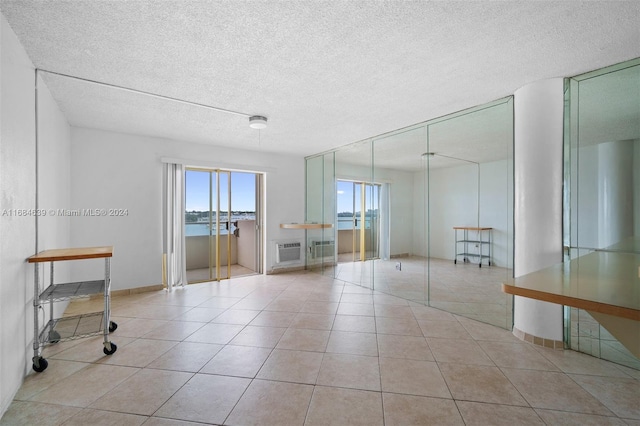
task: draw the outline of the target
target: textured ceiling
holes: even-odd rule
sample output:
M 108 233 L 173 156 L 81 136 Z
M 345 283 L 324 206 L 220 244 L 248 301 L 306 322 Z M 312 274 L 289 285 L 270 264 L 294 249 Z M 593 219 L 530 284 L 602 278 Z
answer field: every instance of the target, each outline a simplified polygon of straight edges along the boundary
M 588 79 L 579 82 L 579 89 L 580 101 L 578 107 L 573 113 L 577 115 L 578 125 L 574 132 L 578 132 L 581 147 L 604 142 L 640 139 L 640 65 Z
M 66 1 L 0 0 L 0 9 L 38 68 L 270 118 L 268 128 L 259 133 L 249 128 L 245 117 L 221 113 L 45 74 L 44 79 L 71 125 L 265 151 L 310 155 L 510 95 L 521 86 L 544 78 L 573 75 L 640 56 L 640 2 L 529 2 L 323 1 Z
M 371 139 L 372 145 L 365 141 L 351 145 L 346 149 L 339 150 L 336 154 L 336 161 L 340 163 L 365 167 L 371 164 L 372 155 L 376 167 L 409 171 L 417 171 L 425 169 L 428 165 L 432 168 L 454 167 L 462 165 L 466 161 L 484 163 L 510 158 L 512 153 L 511 145 L 513 132 L 512 113 L 513 104 L 509 100 L 487 108 L 480 108 L 431 123 L 427 126 L 414 126 Z M 422 156 L 427 152 L 439 154 L 435 156 Z

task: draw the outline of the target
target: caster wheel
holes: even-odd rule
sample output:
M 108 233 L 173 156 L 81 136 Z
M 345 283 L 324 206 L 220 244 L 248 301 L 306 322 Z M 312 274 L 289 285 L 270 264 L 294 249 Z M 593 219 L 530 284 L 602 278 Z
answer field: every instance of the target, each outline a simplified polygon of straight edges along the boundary
M 57 343 L 60 341 L 61 335 L 56 331 L 54 330 L 50 332 L 49 337 L 49 342 L 53 344 Z
M 115 331 L 116 330 L 118 326 L 116 322 L 110 321 L 109 330 L 110 333 Z
M 479 265 L 479 268 L 483 267 L 482 266 L 481 262 Z
M 457 260 L 454 260 L 454 264 L 457 264 Z
M 33 370 L 37 372 L 42 372 L 48 367 L 48 363 L 46 359 L 42 358 L 40 358 L 34 362 L 32 366 Z
M 116 344 L 114 343 L 110 343 L 111 349 L 110 351 L 106 346 L 103 349 L 103 351 L 105 355 L 111 355 L 116 352 L 117 348 Z

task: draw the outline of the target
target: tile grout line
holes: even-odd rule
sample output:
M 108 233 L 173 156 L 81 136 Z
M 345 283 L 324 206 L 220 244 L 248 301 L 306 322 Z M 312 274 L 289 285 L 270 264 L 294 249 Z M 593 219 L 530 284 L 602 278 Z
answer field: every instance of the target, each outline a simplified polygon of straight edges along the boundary
M 281 340 L 287 330 L 293 329 L 290 323 L 286 328 L 284 333 L 280 336 L 274 346 L 270 350 L 269 355 L 264 359 L 253 378 L 249 378 L 249 383 L 234 405 L 229 412 L 225 419 L 225 423 L 231 414 L 237 406 L 239 402 L 245 395 L 250 386 L 257 380 L 264 381 L 272 381 L 276 382 L 300 384 L 296 382 L 290 382 L 279 380 L 273 380 L 269 379 L 265 380 L 256 378 L 257 376 L 275 351 L 278 344 Z M 376 336 L 376 344 L 378 367 L 380 386 L 380 394 L 382 406 L 383 425 L 385 421 L 384 401 L 382 385 L 382 373 L 380 351 L 379 336 L 377 320 L 378 316 L 375 308 L 376 306 L 375 302 L 373 303 L 374 311 L 374 332 Z M 608 409 L 612 416 L 597 415 L 602 417 L 624 419 L 603 403 L 601 399 L 594 395 L 575 381 L 571 375 L 559 368 L 553 360 L 547 358 L 544 353 L 538 351 L 538 353 L 554 366 L 561 371 L 549 371 L 553 373 L 560 373 L 565 376 L 569 376 L 573 383 L 577 385 L 591 396 L 602 405 Z M 497 368 L 501 373 L 516 390 L 518 393 L 528 405 L 528 408 L 533 410 L 536 414 L 537 418 L 541 418 L 538 412 L 540 410 L 547 410 L 543 408 L 536 409 L 529 403 L 506 375 L 503 370 L 503 367 L 498 366 L 496 362 L 486 351 L 479 342 L 486 340 L 481 339 L 479 340 L 472 335 L 471 338 L 476 345 L 480 346 L 482 353 L 490 359 L 493 364 L 493 367 Z M 304 284 L 305 291 L 297 292 L 293 291 L 289 293 L 291 296 L 298 296 L 305 299 L 303 305 L 307 303 L 311 300 L 311 296 L 314 292 L 307 292 L 306 289 L 308 288 L 306 282 L 297 282 L 297 278 L 296 280 L 288 281 L 285 289 L 279 291 L 278 294 L 281 295 L 286 292 L 287 289 L 298 284 Z M 319 374 L 322 368 L 322 364 L 326 355 L 329 341 L 328 339 L 321 356 L 323 359 L 316 375 L 315 382 L 312 384 L 313 388 L 305 416 L 305 422 L 308 417 L 312 401 L 316 391 Z M 198 372 L 186 372 L 190 374 L 190 378 L 177 390 L 167 399 L 161 404 L 159 408 L 154 411 L 154 414 L 170 399 L 194 377 L 199 374 L 208 374 L 206 373 L 200 373 L 203 367 L 214 358 L 221 351 L 218 351 L 212 355 L 209 361 L 205 362 Z M 124 365 L 105 364 L 96 360 L 88 363 L 83 361 L 75 361 L 60 359 L 64 361 L 75 362 L 80 362 L 86 364 L 79 372 L 91 365 L 106 365 L 104 366 L 131 367 Z M 115 387 L 107 392 L 108 393 L 120 386 L 125 381 L 134 376 L 144 369 L 152 370 L 153 368 L 148 366 L 154 361 L 150 361 L 147 365 L 140 367 L 132 367 L 139 370 L 124 380 Z M 446 380 L 444 380 L 452 399 L 446 398 L 439 398 L 437 399 L 449 400 L 453 400 L 456 405 L 457 410 L 463 421 L 465 423 L 458 401 L 467 401 L 465 400 L 455 400 Z M 336 310 L 329 333 L 329 339 L 334 330 L 333 330 L 336 320 L 337 314 L 337 310 L 340 306 L 341 301 L 343 294 L 360 294 L 358 293 L 344 293 L 344 285 L 338 301 L 338 307 Z M 228 342 L 224 344 L 220 350 L 230 346 L 231 341 L 250 326 L 251 321 L 245 324 L 241 324 L 243 327 Z M 254 287 L 250 292 L 239 298 L 240 299 L 236 304 L 242 300 L 246 300 L 249 295 L 255 291 L 268 285 L 263 283 Z M 521 406 L 501 403 L 493 403 L 469 400 L 472 402 L 480 404 L 519 407 L 526 408 Z M 630 374 L 614 365 L 620 373 L 624 375 L 625 380 L 637 380 L 636 378 L 630 375 Z M 133 338 L 130 343 L 132 343 L 138 340 L 166 340 L 164 339 L 148 339 L 144 337 L 154 330 L 145 333 L 144 335 Z M 338 386 L 328 386 L 335 388 L 373 392 L 378 392 L 376 391 Z M 172 342 L 176 342 L 173 347 L 168 349 L 160 355 L 156 359 L 168 352 L 177 345 L 185 341 L 188 336 L 178 342 L 171 340 Z M 233 304 L 208 322 L 203 324 L 203 326 L 212 322 L 216 317 L 233 309 Z M 459 319 L 457 315 L 454 316 L 456 322 L 460 324 L 468 333 L 468 330 L 460 319 L 461 318 L 466 318 L 461 316 Z M 425 335 L 424 330 L 420 328 L 422 336 L 426 343 L 427 346 L 431 352 L 430 346 Z M 441 362 L 438 361 L 433 357 L 440 373 L 442 376 L 442 371 L 440 370 Z M 171 324 L 179 321 L 177 317 L 168 320 Z M 216 297 L 232 297 L 228 295 L 218 295 L 210 297 L 209 300 Z M 534 369 L 526 369 L 511 367 L 518 370 L 539 371 Z M 405 393 L 391 392 L 389 393 L 400 395 L 412 395 Z M 575 413 L 588 414 L 588 413 L 570 411 L 566 411 L 567 413 Z M 266 311 L 262 308 L 259 313 L 266 312 L 280 312 L 278 311 Z M 610 376 L 606 376 L 592 375 L 595 377 L 611 378 Z M 418 321 L 413 310 L 412 311 L 414 321 Z M 95 401 L 80 410 L 88 410 L 89 405 L 93 404 Z M 116 411 L 106 410 L 110 412 L 125 413 L 124 411 Z M 302 311 L 293 312 L 296 316 L 302 313 Z M 281 349 L 284 351 L 295 351 L 295 349 Z M 548 409 L 552 411 L 565 412 L 565 411 Z M 176 305 L 166 305 L 169 306 L 183 306 L 176 303 Z M 235 376 L 230 376 L 220 375 L 224 377 L 237 377 Z M 68 348 L 61 352 L 72 349 L 73 347 Z M 398 336 L 405 336 L 401 332 Z M 487 339 L 486 341 L 492 342 L 492 339 Z M 99 397 L 98 400 L 103 397 L 106 393 Z M 315 351 L 301 351 L 304 352 L 317 352 Z M 166 370 L 169 371 L 182 371 L 180 370 Z M 365 333 L 357 331 L 353 333 Z M 71 376 L 78 372 L 76 372 L 67 377 L 67 378 Z M 309 385 L 309 383 L 304 383 L 303 385 Z M 129 346 L 126 343 L 123 347 Z M 63 407 L 62 405 L 56 404 L 55 405 Z M 294 297 L 290 300 L 295 300 L 295 297 Z M 190 307 L 190 310 L 196 307 Z M 255 347 L 250 345 L 246 347 Z M 371 297 L 375 297 L 373 293 Z M 307 329 L 299 329 L 303 331 Z M 166 369 L 158 369 L 162 371 Z M 545 372 L 549 370 L 541 370 Z M 585 376 L 593 376 L 588 374 Z M 591 415 L 596 416 L 596 414 L 590 414 Z M 330 302 L 333 303 L 333 298 Z M 425 396 L 423 395 L 415 395 L 418 396 Z M 438 398 L 436 397 L 428 397 L 431 398 Z M 45 389 L 38 391 L 41 392 Z M 247 289 L 241 289 L 244 291 Z M 101 361 L 104 358 L 100 358 Z

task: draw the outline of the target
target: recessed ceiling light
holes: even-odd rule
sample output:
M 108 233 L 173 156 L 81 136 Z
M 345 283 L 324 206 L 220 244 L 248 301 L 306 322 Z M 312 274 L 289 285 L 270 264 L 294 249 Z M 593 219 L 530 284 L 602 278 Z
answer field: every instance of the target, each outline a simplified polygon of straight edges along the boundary
M 249 119 L 249 126 L 254 129 L 263 129 L 267 127 L 267 118 L 263 116 L 251 116 Z

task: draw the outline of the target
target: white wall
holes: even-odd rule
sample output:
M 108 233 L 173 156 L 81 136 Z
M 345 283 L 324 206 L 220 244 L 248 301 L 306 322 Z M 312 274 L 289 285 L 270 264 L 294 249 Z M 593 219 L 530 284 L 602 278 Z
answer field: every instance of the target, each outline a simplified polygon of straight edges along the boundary
M 478 212 L 477 208 L 478 198 L 478 169 L 476 164 L 467 164 L 457 167 L 438 169 L 431 169 L 429 176 L 429 194 L 430 204 L 429 219 L 430 257 L 453 260 L 455 252 L 454 226 L 478 226 Z M 480 222 L 481 226 L 492 226 Z
M 480 184 L 480 226 L 493 227 L 492 234 L 492 264 L 502 267 L 512 268 L 513 264 L 513 211 L 512 160 L 480 164 L 481 179 Z
M 324 221 L 323 212 L 323 207 L 325 202 L 324 195 L 323 172 L 324 174 L 324 156 L 319 156 L 305 161 L 306 165 L 306 172 L 305 181 L 307 182 L 306 193 L 306 214 L 305 221 L 312 223 L 321 223 Z
M 114 245 L 114 255 L 112 262 L 112 290 L 126 289 L 161 284 L 161 225 L 162 157 L 192 160 L 200 166 L 206 163 L 211 167 L 224 167 L 229 164 L 240 165 L 246 171 L 274 170 L 265 174 L 265 241 L 290 239 L 293 235 L 279 227 L 279 223 L 304 221 L 304 158 L 227 148 L 82 128 L 71 128 L 71 209 L 93 208 L 126 209 L 128 215 L 117 217 L 71 217 L 71 237 L 73 246 Z M 73 270 L 73 276 L 85 276 L 92 273 L 90 261 L 81 267 Z M 271 269 L 274 245 L 266 245 L 266 271 Z
M 35 209 L 35 147 L 34 116 L 34 74 L 33 67 L 4 17 L 0 15 L 1 46 L 1 83 L 0 88 L 1 112 L 0 167 L 0 209 Z M 34 254 L 35 246 L 35 225 L 33 217 L 15 217 L 2 215 L 0 219 L 0 313 L 0 394 L 2 412 L 6 411 L 27 370 L 27 361 L 31 351 L 29 346 L 33 333 L 32 326 L 33 274 L 25 262 L 26 258 Z
M 256 242 L 255 220 L 240 220 L 238 223 L 239 236 L 237 239 L 237 262 L 238 264 L 254 271 L 258 269 L 256 263 L 256 255 L 255 253 L 257 241 Z
M 200 269 L 209 268 L 210 259 L 213 259 L 214 265 L 216 260 L 216 239 L 207 235 L 199 235 L 197 236 L 188 236 L 185 238 L 186 260 L 186 267 L 187 271 L 195 269 Z M 227 239 L 229 235 L 220 235 L 219 243 L 220 245 L 220 264 L 225 271 L 228 264 L 227 247 Z M 230 249 L 231 265 L 238 264 L 238 239 L 231 233 Z
M 11 216 L 9 212 L 13 209 L 36 209 L 35 92 L 35 72 L 32 64 L 4 17 L 0 15 L 0 236 L 0 416 L 5 412 L 27 373 L 31 371 L 31 358 L 33 354 L 33 267 L 24 261 L 36 251 L 36 226 L 34 216 Z M 48 204 L 64 203 L 68 198 L 68 178 L 64 169 L 68 170 L 69 128 L 45 86 L 40 84 L 39 100 L 40 146 L 39 164 L 40 208 L 46 208 Z M 65 221 L 52 218 L 40 218 L 39 249 L 66 246 L 69 241 L 68 229 Z M 66 279 L 63 267 L 60 277 Z
M 427 241 L 428 233 L 428 221 L 429 201 L 426 188 L 428 184 L 427 179 L 428 174 L 424 171 L 413 173 L 413 199 L 415 200 L 412 226 L 414 234 L 412 248 L 412 254 L 425 257 L 428 255 Z
M 391 182 L 389 186 L 390 198 L 390 255 L 413 254 L 413 240 L 415 235 L 415 231 L 411 225 L 414 221 L 415 203 L 420 200 L 414 200 L 413 195 L 413 173 L 387 169 L 375 169 L 376 178 L 387 180 Z
M 579 247 L 598 247 L 598 184 L 598 145 L 580 148 L 578 157 L 576 149 L 572 150 L 572 156 L 578 159 L 577 178 L 577 185 L 572 185 L 572 187 L 577 189 L 577 197 L 573 197 L 576 201 L 577 208 L 571 208 L 572 219 L 571 222 L 573 230 L 571 235 L 577 235 L 577 243 Z
M 475 164 L 467 164 L 455 167 L 436 169 L 431 170 L 429 188 L 429 202 L 431 207 L 429 214 L 430 257 L 453 260 L 456 250 L 453 226 L 472 226 L 493 227 L 492 264 L 503 267 L 511 267 L 512 261 L 511 248 L 513 207 L 510 180 L 510 161 L 503 160 L 496 162 L 480 164 L 480 217 L 478 225 L 478 170 Z M 426 203 L 416 203 L 413 222 L 416 234 L 413 250 L 417 255 L 426 256 L 426 233 L 424 224 Z M 426 194 L 426 184 L 425 172 L 414 173 L 414 198 L 418 199 Z

